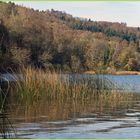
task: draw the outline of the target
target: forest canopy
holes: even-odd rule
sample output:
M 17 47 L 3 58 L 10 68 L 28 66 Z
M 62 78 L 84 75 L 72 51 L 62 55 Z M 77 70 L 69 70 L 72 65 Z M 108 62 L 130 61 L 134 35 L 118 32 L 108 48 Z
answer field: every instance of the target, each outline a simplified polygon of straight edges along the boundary
M 131 71 L 140 71 L 140 28 L 133 27 L 129 27 L 124 23 L 101 22 L 93 21 L 90 19 L 78 18 L 63 12 L 59 11 L 51 10 L 42 11 L 31 9 L 21 6 L 16 5 L 11 2 L 7 3 L 3 2 L 0 2 L 0 71 L 3 72 L 13 69 L 13 70 L 17 69 L 21 66 L 32 66 L 38 68 L 51 70 L 52 69 L 73 72 L 94 71 L 103 73 L 104 72 L 109 72 L 122 70 Z

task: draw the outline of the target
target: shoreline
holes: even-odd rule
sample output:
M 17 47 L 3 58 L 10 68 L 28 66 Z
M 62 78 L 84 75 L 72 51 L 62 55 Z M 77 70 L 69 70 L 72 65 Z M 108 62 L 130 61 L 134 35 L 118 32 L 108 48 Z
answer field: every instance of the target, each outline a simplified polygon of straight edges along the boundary
M 104 73 L 102 74 L 107 74 L 120 75 L 140 75 L 140 72 L 138 71 L 115 71 L 117 72 L 109 73 Z M 86 71 L 84 72 L 82 73 L 84 74 L 98 74 L 94 71 Z M 101 74 L 103 73 L 98 73 Z
M 71 72 L 62 72 L 64 73 L 60 72 L 63 74 L 79 74 L 77 73 L 84 74 L 90 74 L 94 75 L 99 74 L 104 74 L 117 75 L 140 75 L 140 71 L 120 71 L 112 72 L 98 73 L 94 71 L 86 71 L 82 72 L 73 72 L 75 73 Z M 6 74 L 11 74 L 9 75 L 14 74 L 16 73 L 4 72 L 6 73 L 0 72 L 0 80 L 2 76 Z M 60 74 L 59 73 L 59 72 L 56 71 L 56 73 Z

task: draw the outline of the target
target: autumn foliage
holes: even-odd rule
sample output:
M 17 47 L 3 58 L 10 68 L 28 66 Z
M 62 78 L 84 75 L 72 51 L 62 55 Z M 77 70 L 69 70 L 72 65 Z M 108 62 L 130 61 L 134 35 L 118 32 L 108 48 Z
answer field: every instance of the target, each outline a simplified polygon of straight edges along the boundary
M 21 65 L 28 66 L 32 66 L 43 69 L 69 71 L 73 72 L 94 71 L 103 73 L 121 70 L 132 71 L 140 71 L 140 28 L 129 27 L 124 23 L 98 22 L 87 19 L 76 18 L 71 15 L 61 12 L 53 10 L 49 11 L 40 11 L 23 7 L 10 2 L 8 3 L 0 2 L 0 71 L 2 72 L 7 71 L 11 69 L 18 69 Z

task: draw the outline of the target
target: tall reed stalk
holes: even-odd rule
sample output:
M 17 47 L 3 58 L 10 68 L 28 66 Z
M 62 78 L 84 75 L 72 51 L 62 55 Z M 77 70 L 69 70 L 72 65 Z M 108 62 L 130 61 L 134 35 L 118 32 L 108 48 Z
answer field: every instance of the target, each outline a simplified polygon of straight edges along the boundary
M 14 128 L 13 127 L 11 122 L 8 117 L 7 106 L 8 102 L 8 98 L 7 100 L 8 96 L 10 87 L 10 85 L 8 81 L 4 81 L 2 82 L 1 80 L 0 87 L 0 138 L 12 138 L 14 134 L 14 137 L 16 137 L 16 133 Z

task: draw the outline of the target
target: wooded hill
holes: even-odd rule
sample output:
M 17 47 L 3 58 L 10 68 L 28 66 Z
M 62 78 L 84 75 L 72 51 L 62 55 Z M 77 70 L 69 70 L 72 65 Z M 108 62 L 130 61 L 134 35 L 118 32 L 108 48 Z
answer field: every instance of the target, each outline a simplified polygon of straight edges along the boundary
M 79 72 L 87 71 L 92 70 L 98 72 L 111 72 L 120 70 L 135 71 L 140 71 L 140 28 L 129 27 L 124 23 L 99 22 L 88 19 L 74 17 L 70 15 L 63 12 L 53 10 L 41 11 L 36 10 L 16 5 L 10 2 L 8 3 L 0 2 L 0 71 L 3 72 L 12 69 L 14 70 L 23 65 L 28 66 L 32 65 L 38 68 L 47 69 L 55 69 L 64 71 Z

